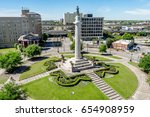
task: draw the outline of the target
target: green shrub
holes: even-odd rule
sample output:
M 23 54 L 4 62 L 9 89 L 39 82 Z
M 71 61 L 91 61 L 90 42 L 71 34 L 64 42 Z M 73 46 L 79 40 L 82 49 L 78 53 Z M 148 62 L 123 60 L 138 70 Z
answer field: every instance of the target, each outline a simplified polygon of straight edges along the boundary
M 50 61 L 46 61 L 44 64 L 44 66 L 47 66 L 46 70 L 49 71 L 53 69 L 57 68 L 57 67 L 53 61 L 49 60 Z
M 106 74 L 106 73 L 111 74 L 118 74 L 120 72 L 113 66 L 112 66 L 105 64 L 105 68 L 102 68 L 98 70 L 94 71 L 94 73 L 98 75 L 100 78 L 104 78 Z
M 50 60 L 54 62 L 60 62 L 61 60 L 61 58 L 55 57 L 51 57 Z
M 50 73 L 50 75 L 56 77 L 56 82 L 58 85 L 68 87 L 77 85 L 80 81 L 91 81 L 91 80 L 87 75 L 83 74 L 76 75 L 69 77 L 66 76 L 65 73 L 60 70 L 56 71 L 52 73 Z

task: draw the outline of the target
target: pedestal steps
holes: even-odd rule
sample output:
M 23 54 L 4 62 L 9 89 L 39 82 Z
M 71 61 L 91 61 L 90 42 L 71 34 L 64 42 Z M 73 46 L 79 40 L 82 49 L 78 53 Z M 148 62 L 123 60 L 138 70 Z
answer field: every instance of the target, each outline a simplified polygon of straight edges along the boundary
M 106 83 L 100 78 L 98 77 L 100 76 L 98 76 L 93 72 L 89 73 L 86 74 L 91 78 L 93 82 L 97 87 L 98 88 L 110 99 L 113 100 L 123 100 L 123 98 L 114 90 Z
M 93 67 L 92 62 L 91 64 L 88 60 L 84 59 L 79 59 L 81 60 L 76 60 L 74 64 L 74 68 L 77 70 L 84 70 L 89 69 Z

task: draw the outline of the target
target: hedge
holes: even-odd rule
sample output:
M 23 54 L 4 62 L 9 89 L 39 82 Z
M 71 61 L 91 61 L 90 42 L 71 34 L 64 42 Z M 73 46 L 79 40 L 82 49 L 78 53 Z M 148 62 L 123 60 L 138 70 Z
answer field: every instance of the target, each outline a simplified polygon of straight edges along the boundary
M 106 74 L 106 73 L 113 74 L 118 74 L 119 72 L 114 66 L 106 65 L 105 63 L 105 67 L 95 71 L 93 72 L 96 74 L 101 78 L 104 78 Z
M 67 77 L 63 71 L 59 70 L 57 71 L 56 71 L 52 73 L 50 73 L 51 76 L 55 76 L 56 78 L 56 83 L 61 86 L 68 87 L 75 86 L 76 85 L 81 81 L 92 81 L 91 78 L 90 79 L 87 75 L 83 74 L 74 75 L 70 77 Z
M 54 69 L 57 68 L 57 67 L 53 61 L 51 60 L 47 61 L 44 63 L 44 66 L 47 66 L 46 70 L 49 71 Z

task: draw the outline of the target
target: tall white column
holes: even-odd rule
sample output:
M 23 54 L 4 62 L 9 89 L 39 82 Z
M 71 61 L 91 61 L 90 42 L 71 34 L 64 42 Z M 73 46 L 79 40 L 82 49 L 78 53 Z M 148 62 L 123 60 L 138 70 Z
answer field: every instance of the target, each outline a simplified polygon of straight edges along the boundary
M 75 19 L 75 23 L 74 21 L 75 27 L 75 59 L 81 59 L 81 49 L 80 45 L 81 33 L 81 24 L 80 17 L 77 15 Z

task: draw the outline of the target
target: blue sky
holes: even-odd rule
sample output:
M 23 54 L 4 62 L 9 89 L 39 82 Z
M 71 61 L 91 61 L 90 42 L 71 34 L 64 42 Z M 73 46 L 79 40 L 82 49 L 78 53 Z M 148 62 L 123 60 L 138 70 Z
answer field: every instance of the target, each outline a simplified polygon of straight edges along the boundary
M 20 11 L 22 7 L 25 7 L 30 9 L 30 10 L 41 14 L 43 20 L 44 19 L 48 19 L 46 20 L 53 19 L 58 19 L 63 18 L 63 13 L 68 12 L 73 12 L 76 10 L 76 6 L 79 5 L 80 9 L 81 12 L 86 13 L 93 13 L 94 16 L 101 16 L 105 18 L 105 19 L 122 20 L 146 20 L 150 20 L 150 0 L 1 0 L 0 3 L 0 17 L 3 16 L 20 16 Z

